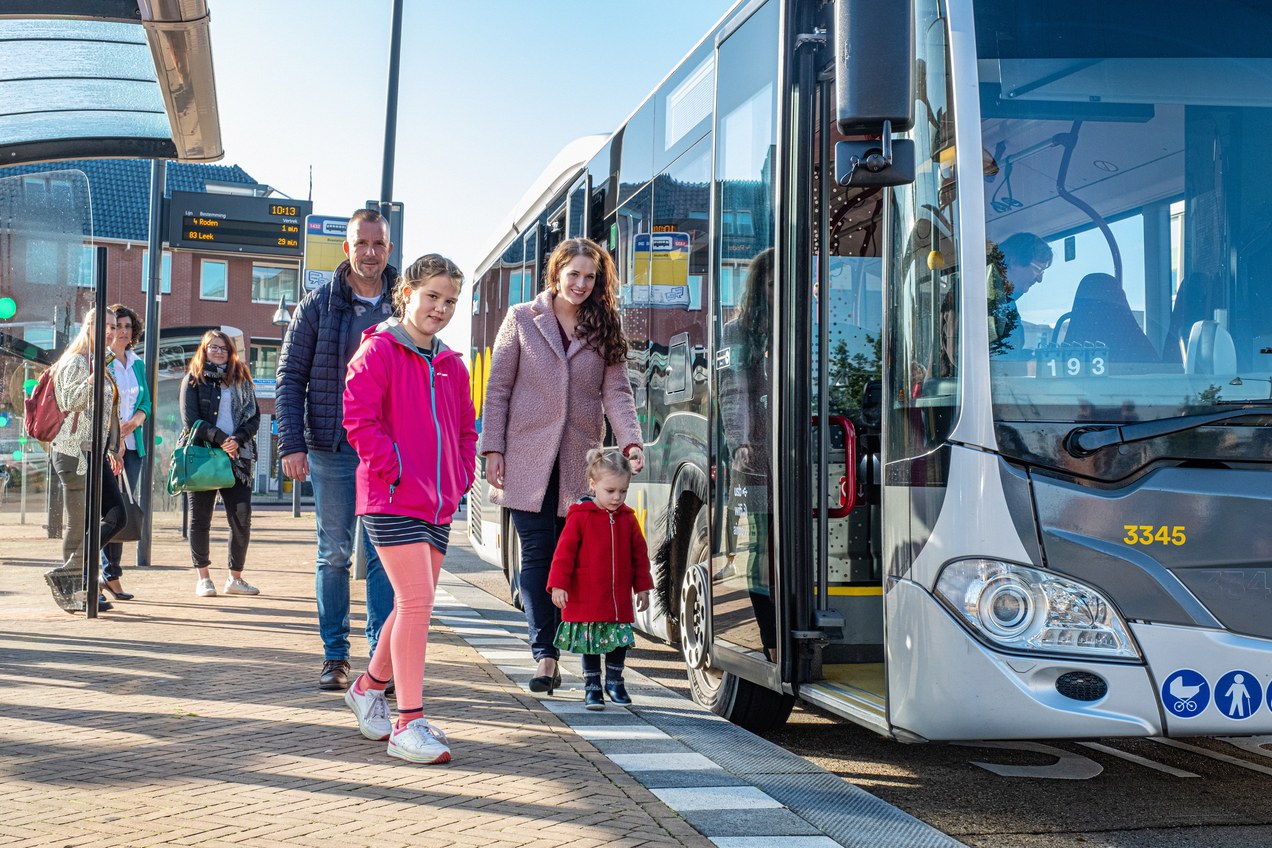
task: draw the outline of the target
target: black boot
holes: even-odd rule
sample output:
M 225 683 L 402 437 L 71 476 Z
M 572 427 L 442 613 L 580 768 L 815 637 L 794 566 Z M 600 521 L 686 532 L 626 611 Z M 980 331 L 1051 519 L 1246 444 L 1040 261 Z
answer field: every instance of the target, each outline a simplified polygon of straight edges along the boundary
M 605 706 L 601 685 L 599 670 L 594 672 L 585 669 L 584 676 L 584 701 L 586 710 L 603 710 Z
M 618 705 L 629 706 L 632 702 L 627 692 L 623 681 L 620 679 L 616 681 L 607 681 L 605 685 L 605 691 L 609 698 L 609 700 Z
M 623 675 L 625 664 L 626 649 L 619 648 L 607 654 L 605 665 L 605 690 L 612 702 L 618 705 L 629 706 L 632 702 L 624 686 Z

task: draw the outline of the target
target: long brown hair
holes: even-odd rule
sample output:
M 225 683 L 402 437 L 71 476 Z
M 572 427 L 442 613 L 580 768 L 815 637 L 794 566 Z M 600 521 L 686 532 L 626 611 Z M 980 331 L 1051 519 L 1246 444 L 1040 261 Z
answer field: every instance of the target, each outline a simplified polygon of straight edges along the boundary
M 228 350 L 228 358 L 222 385 L 231 386 L 251 379 L 250 371 L 244 363 L 239 359 L 235 345 L 228 335 L 216 329 L 205 332 L 195 353 L 191 359 L 188 370 L 192 384 L 203 383 L 205 376 L 205 367 L 208 362 L 206 348 L 213 339 L 220 340 Z
M 576 336 L 599 354 L 608 366 L 626 361 L 628 353 L 628 343 L 622 331 L 616 300 L 619 281 L 616 267 L 609 253 L 594 241 L 584 238 L 563 240 L 554 250 L 547 261 L 544 278 L 545 289 L 555 291 L 562 269 L 577 256 L 585 256 L 596 263 L 597 273 L 594 287 L 588 298 L 579 306 Z

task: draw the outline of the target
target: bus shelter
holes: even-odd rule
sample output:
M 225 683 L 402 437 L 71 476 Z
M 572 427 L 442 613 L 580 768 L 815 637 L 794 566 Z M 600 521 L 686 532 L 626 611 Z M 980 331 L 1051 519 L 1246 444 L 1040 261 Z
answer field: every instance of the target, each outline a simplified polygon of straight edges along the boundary
M 59 165 L 60 160 L 95 158 L 144 158 L 153 160 L 149 255 L 161 255 L 159 220 L 164 160 L 213 161 L 223 156 L 212 61 L 208 11 L 204 0 L 0 0 L 0 165 L 47 163 L 47 170 L 0 178 L 0 538 L 27 523 L 46 526 L 50 538 L 65 536 L 65 526 L 84 526 L 83 538 L 67 540 L 62 547 L 82 567 L 84 607 L 89 618 L 97 613 L 98 510 L 102 481 L 98 468 L 88 472 L 83 521 L 71 521 L 64 511 L 59 483 L 49 458 L 52 445 L 29 437 L 24 426 L 24 400 L 35 388 L 41 375 L 71 349 L 81 352 L 90 373 L 86 405 L 73 414 L 108 423 L 115 395 L 102 375 L 105 369 L 105 307 L 110 301 L 104 265 L 95 249 L 90 184 L 83 172 Z M 154 390 L 158 320 L 157 285 L 151 284 L 146 308 L 148 384 Z M 94 455 L 101 457 L 102 425 L 89 428 Z M 137 435 L 154 444 L 153 418 Z M 49 559 L 68 565 L 51 542 Z

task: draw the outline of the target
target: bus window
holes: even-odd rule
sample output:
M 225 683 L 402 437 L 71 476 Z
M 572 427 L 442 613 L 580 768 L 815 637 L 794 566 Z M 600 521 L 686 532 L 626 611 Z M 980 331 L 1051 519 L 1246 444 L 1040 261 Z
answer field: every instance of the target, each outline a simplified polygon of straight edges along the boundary
M 1265 277 L 1271 242 L 1253 222 L 1266 218 L 1266 185 L 1272 175 L 1264 150 L 1272 122 L 1272 63 L 1266 52 L 1236 53 L 1231 38 L 1242 36 L 1225 26 L 1177 27 L 1114 7 L 1098 21 L 1072 17 L 1070 11 L 989 1 L 976 7 L 983 142 L 995 166 L 984 185 L 986 235 L 1001 255 L 988 272 L 1005 278 L 998 295 L 1009 300 L 1003 311 L 1019 318 L 1018 345 L 1003 353 L 991 349 L 991 388 L 997 422 L 1088 420 L 1116 423 L 1211 411 L 1268 396 L 1267 330 L 1272 308 Z M 1032 270 L 1005 246 L 1022 232 L 1045 243 L 1051 262 L 1035 261 Z M 1055 452 L 1026 458 L 1054 466 L 1069 459 Z M 1056 75 L 1056 57 L 1064 55 L 1072 72 Z M 1116 31 L 1136 31 L 1136 40 L 1111 38 Z M 1232 4 L 1232 15 L 1248 13 L 1243 4 Z
M 717 242 L 716 247 L 713 375 L 715 404 L 711 461 L 716 489 L 713 498 L 712 618 L 715 638 L 772 659 L 776 641 L 776 608 L 773 597 L 771 406 L 770 401 L 773 304 L 774 300 L 773 205 L 776 173 L 776 62 L 772 57 L 777 44 L 778 4 L 770 2 L 719 47 L 715 172 Z
M 894 342 L 891 346 L 891 395 L 883 401 L 891 417 L 888 456 L 899 463 L 893 471 L 918 485 L 941 481 L 946 471 L 940 462 L 928 462 L 928 454 L 945 439 L 953 425 L 958 399 L 958 312 L 960 276 L 957 235 L 959 226 L 954 164 L 954 119 L 950 106 L 948 59 L 942 4 L 923 2 L 918 7 L 917 31 L 926 35 L 917 41 L 919 78 L 917 82 L 916 123 L 913 131 L 919 175 L 914 184 L 897 187 L 893 192 L 896 220 L 891 248 L 892 270 L 888 307 Z

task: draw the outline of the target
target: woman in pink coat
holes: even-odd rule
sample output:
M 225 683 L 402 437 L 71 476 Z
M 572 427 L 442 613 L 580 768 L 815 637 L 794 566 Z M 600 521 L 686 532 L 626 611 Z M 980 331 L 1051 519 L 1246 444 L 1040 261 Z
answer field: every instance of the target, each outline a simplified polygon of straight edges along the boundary
M 539 662 L 529 689 L 542 693 L 560 685 L 559 652 L 552 642 L 561 618 L 547 591 L 548 572 L 568 507 L 588 491 L 584 462 L 588 450 L 601 446 L 606 418 L 635 472 L 643 467 L 642 440 L 627 372 L 627 343 L 621 328 L 616 299 L 619 283 L 613 259 L 598 244 L 586 238 L 563 241 L 549 257 L 545 272 L 545 289 L 534 301 L 513 307 L 507 314 L 493 348 L 483 412 L 482 452 L 486 457 L 486 479 L 493 488 L 492 501 L 508 508 L 521 543 L 520 587 L 533 656 Z
M 345 699 L 366 738 L 388 741 L 388 755 L 416 763 L 447 763 L 451 757 L 445 734 L 422 715 L 422 687 L 430 614 L 453 515 L 475 476 L 476 419 L 466 370 L 459 355 L 442 344 L 436 335 L 453 318 L 463 276 L 453 262 L 434 253 L 418 259 L 404 274 L 394 290 L 395 317 L 367 330 L 347 369 L 343 425 L 358 456 L 356 510 L 394 588 L 394 603 L 367 669 L 346 692 Z M 384 690 L 392 678 L 397 690 L 398 720 L 392 724 Z

